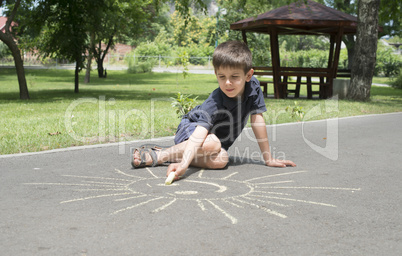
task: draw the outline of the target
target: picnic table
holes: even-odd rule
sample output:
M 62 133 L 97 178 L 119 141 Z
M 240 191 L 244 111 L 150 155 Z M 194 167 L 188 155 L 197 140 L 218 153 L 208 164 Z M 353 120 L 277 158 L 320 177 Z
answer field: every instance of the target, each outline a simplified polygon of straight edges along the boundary
M 278 73 L 279 81 L 271 80 L 266 79 L 269 77 L 274 77 L 273 68 L 271 67 L 254 66 L 254 75 L 259 76 L 258 79 L 263 90 L 264 97 L 268 97 L 268 84 L 272 84 L 274 88 L 274 98 L 280 99 L 287 98 L 291 94 L 293 94 L 294 98 L 299 98 L 301 85 L 306 85 L 307 89 L 307 98 L 312 99 L 314 94 L 319 96 L 317 98 L 324 99 L 332 97 L 333 87 L 333 79 L 337 77 L 350 77 L 350 70 L 344 69 L 338 70 L 336 74 L 333 74 L 333 69 L 329 68 L 312 68 L 290 67 L 279 67 Z M 318 85 L 320 90 L 313 90 L 313 85 Z

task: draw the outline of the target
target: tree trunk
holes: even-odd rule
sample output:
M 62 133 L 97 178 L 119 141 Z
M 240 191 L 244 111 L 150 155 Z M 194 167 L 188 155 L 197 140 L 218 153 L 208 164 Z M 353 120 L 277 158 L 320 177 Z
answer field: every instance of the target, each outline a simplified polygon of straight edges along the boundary
M 75 74 L 75 87 L 74 91 L 75 93 L 79 93 L 79 75 L 81 63 L 81 57 L 76 59 Z
M 97 65 L 98 75 L 99 78 L 105 78 L 104 73 L 103 63 L 103 59 L 101 58 L 100 57 L 97 61 Z
M 348 64 L 347 69 L 351 69 L 353 64 L 355 49 L 355 43 L 356 45 L 355 39 L 355 35 L 351 34 L 350 34 L 343 36 L 343 41 L 345 44 L 347 49 L 348 55 Z
M 18 79 L 20 95 L 20 99 L 25 100 L 30 98 L 29 95 L 25 74 L 24 66 L 23 65 L 23 61 L 20 50 L 19 49 L 15 42 L 12 40 L 13 42 L 11 47 L 9 46 L 13 56 Z
M 99 41 L 99 44 L 97 52 L 96 57 L 98 72 L 98 77 L 101 78 L 106 78 L 107 76 L 105 69 L 104 71 L 103 63 L 107 53 L 108 53 L 108 51 L 112 45 L 113 43 L 113 39 L 114 35 L 111 35 L 109 39 L 108 43 L 105 50 L 102 51 L 101 45 L 101 41 Z
M 355 100 L 362 100 L 360 101 L 368 100 L 370 96 L 371 85 L 376 61 L 377 40 L 378 30 L 378 16 L 380 0 L 359 0 L 358 7 L 358 18 L 357 37 L 355 48 L 355 54 L 352 66 L 350 87 L 348 93 L 348 98 Z
M 14 5 L 13 9 L 10 15 L 7 20 L 6 24 L 4 28 L 4 32 L 0 31 L 0 40 L 4 42 L 8 47 L 12 53 L 16 69 L 19 86 L 20 94 L 20 99 L 30 99 L 29 95 L 26 80 L 22 56 L 21 58 L 21 53 L 16 42 L 15 42 L 13 37 L 11 33 L 11 26 L 21 2 L 20 0 L 17 0 Z
M 86 69 L 86 73 L 84 81 L 84 83 L 90 83 L 90 80 L 91 64 L 93 56 L 93 50 L 95 42 L 94 34 L 92 31 L 90 38 L 90 46 L 88 52 L 87 64 Z

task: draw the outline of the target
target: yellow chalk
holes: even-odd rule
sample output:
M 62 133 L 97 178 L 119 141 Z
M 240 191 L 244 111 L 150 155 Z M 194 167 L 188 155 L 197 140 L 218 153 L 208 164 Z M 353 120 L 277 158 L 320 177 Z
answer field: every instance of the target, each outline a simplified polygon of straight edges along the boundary
M 171 172 L 168 176 L 166 180 L 165 181 L 165 185 L 170 185 L 173 181 L 175 177 L 175 172 Z

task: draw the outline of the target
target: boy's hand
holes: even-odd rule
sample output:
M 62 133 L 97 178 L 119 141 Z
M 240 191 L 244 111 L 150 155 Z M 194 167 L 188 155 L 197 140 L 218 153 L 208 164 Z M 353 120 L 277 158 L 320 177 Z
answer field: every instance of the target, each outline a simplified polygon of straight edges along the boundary
M 186 170 L 181 167 L 181 163 L 173 163 L 169 165 L 167 171 L 167 175 L 168 177 L 171 172 L 175 172 L 175 179 L 173 180 L 177 180 L 179 179 L 185 174 Z
M 270 160 L 265 162 L 266 165 L 272 167 L 284 167 L 289 166 L 296 167 L 296 164 L 293 162 L 289 160 L 284 160 L 272 159 Z

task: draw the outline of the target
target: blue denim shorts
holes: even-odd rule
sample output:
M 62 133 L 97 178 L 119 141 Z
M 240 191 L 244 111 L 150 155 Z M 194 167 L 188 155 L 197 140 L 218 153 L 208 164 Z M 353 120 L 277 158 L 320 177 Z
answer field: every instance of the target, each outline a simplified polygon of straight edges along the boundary
M 180 123 L 177 129 L 176 134 L 174 140 L 175 144 L 178 144 L 185 141 L 189 139 L 189 138 L 193 133 L 197 125 L 197 123 L 190 122 L 190 120 L 186 118 L 183 118 Z

